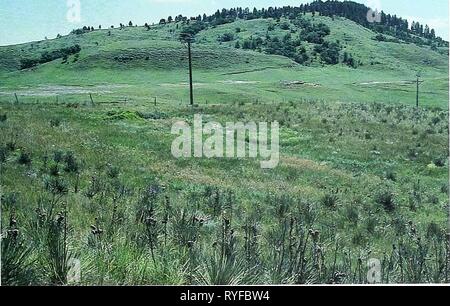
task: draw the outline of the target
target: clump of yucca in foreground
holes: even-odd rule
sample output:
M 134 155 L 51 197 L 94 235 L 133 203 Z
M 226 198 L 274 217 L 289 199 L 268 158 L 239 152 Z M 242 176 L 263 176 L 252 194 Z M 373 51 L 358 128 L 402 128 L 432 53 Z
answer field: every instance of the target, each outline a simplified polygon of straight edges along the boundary
M 1 232 L 1 245 L 2 265 L 1 267 L 2 285 L 9 286 L 17 285 L 21 286 L 34 284 L 36 280 L 33 269 L 33 261 L 31 257 L 32 247 L 27 246 L 15 217 L 11 215 L 9 225 L 5 232 Z

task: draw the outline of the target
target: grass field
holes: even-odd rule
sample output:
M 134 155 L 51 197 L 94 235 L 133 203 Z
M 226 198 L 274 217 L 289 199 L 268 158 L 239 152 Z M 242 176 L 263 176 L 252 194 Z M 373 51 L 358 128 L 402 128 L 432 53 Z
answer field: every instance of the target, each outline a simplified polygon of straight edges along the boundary
M 381 282 L 386 283 L 448 282 L 449 265 L 448 220 L 448 57 L 422 46 L 373 41 L 374 33 L 346 19 L 310 16 L 314 21 L 327 23 L 331 29 L 330 39 L 344 41 L 345 48 L 364 64 L 356 69 L 342 65 L 328 66 L 317 64 L 302 66 L 285 57 L 233 48 L 235 41 L 219 44 L 216 37 L 240 28 L 235 40 L 265 33 L 272 20 L 237 21 L 200 32 L 193 47 L 195 106 L 188 106 L 189 99 L 186 49 L 178 40 L 176 25 L 99 30 L 81 35 L 72 34 L 58 39 L 0 48 L 0 173 L 2 229 L 8 238 L 2 240 L 2 283 L 7 284 L 70 284 L 70 263 L 75 259 L 81 262 L 81 284 L 218 284 L 367 283 L 368 260 L 379 259 L 381 266 Z M 257 159 L 174 159 L 169 148 L 175 136 L 170 134 L 172 124 L 179 120 L 192 121 L 194 114 L 203 114 L 204 121 L 280 122 L 281 161 L 274 170 L 262 170 Z M 30 69 L 20 70 L 20 59 L 75 44 L 81 45 L 81 54 L 70 56 L 65 63 L 58 59 Z M 416 72 L 421 70 L 420 108 L 416 108 Z M 283 30 L 277 27 L 274 32 L 283 35 Z

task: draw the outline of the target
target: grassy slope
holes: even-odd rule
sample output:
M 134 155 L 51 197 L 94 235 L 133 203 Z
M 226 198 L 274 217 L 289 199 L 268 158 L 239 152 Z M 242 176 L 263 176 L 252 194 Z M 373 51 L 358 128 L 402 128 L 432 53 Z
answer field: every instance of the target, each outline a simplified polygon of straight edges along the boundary
M 214 42 L 218 34 L 242 27 L 241 37 L 264 32 L 269 21 L 257 20 L 226 25 L 200 33 L 194 49 L 196 96 L 199 107 L 193 110 L 184 106 L 187 100 L 187 80 L 185 51 L 169 31 L 170 26 L 156 26 L 150 31 L 140 28 L 116 29 L 107 37 L 108 30 L 36 43 L 9 47 L 0 47 L 0 113 L 8 113 L 8 120 L 0 124 L 0 144 L 17 141 L 17 150 L 11 152 L 1 170 L 3 194 L 19 194 L 16 207 L 2 206 L 5 218 L 14 210 L 21 224 L 26 224 L 42 194 L 42 181 L 45 171 L 43 156 L 52 156 L 55 150 L 72 150 L 83 163 L 80 184 L 81 194 L 70 191 L 66 199 L 70 211 L 72 246 L 84 263 L 98 260 L 85 274 L 85 283 L 187 283 L 186 275 L 180 275 L 185 258 L 175 244 L 170 266 L 179 271 L 152 271 L 166 265 L 152 265 L 149 255 L 131 243 L 128 234 L 142 230 L 133 223 L 134 206 L 138 200 L 137 191 L 156 181 L 166 185 L 173 202 L 201 214 L 211 215 L 208 206 L 190 202 L 195 190 L 210 186 L 236 192 L 234 225 L 239 246 L 243 243 L 242 225 L 255 215 L 258 223 L 262 265 L 269 268 L 274 242 L 268 238 L 280 234 L 282 219 L 277 219 L 278 203 L 267 201 L 268 194 L 289 197 L 289 216 L 304 218 L 296 210 L 307 204 L 316 216 L 316 222 L 307 225 L 321 232 L 321 243 L 329 263 L 333 260 L 332 246 L 336 243 L 349 254 L 355 266 L 357 258 L 381 258 L 399 238 L 408 239 L 406 225 L 410 219 L 424 236 L 431 223 L 436 223 L 442 229 L 446 227 L 448 173 L 446 167 L 432 167 L 433 161 L 446 157 L 448 152 L 447 59 L 437 53 L 414 46 L 371 41 L 373 33 L 346 20 L 317 17 L 316 21 L 329 22 L 332 30 L 331 39 L 340 39 L 348 44 L 347 49 L 366 64 L 355 70 L 343 66 L 313 67 L 298 66 L 286 58 L 239 50 Z M 281 165 L 272 171 L 261 170 L 255 160 L 173 159 L 169 149 L 173 136 L 169 134 L 172 123 L 180 119 L 191 120 L 193 112 L 205 114 L 206 120 L 228 121 L 279 120 L 281 124 Z M 102 176 L 108 163 L 120 168 L 119 180 L 136 193 L 120 202 L 119 213 L 125 216 L 114 233 L 113 247 L 99 260 L 95 249 L 86 243 L 91 237 L 89 225 L 98 217 L 103 227 L 107 227 L 112 200 L 89 199 L 84 195 L 93 176 L 108 180 Z M 21 56 L 37 55 L 44 49 L 64 47 L 78 42 L 83 47 L 79 61 L 63 64 L 58 60 L 27 71 L 13 71 Z M 418 111 L 414 111 L 415 85 L 387 84 L 357 85 L 366 82 L 402 81 L 412 79 L 418 66 L 422 67 L 424 79 L 422 101 L 425 106 L 439 106 L 440 110 L 427 107 Z M 206 256 L 220 226 L 219 218 L 208 223 L 199 240 L 199 252 Z M 397 209 L 394 213 L 385 212 L 375 198 L 382 189 L 394 192 Z M 18 165 L 16 161 L 22 151 L 31 151 L 33 160 L 31 167 Z M 325 207 L 323 198 L 337 191 L 336 208 Z M 113 57 L 124 54 L 131 55 L 137 59 L 129 64 L 118 63 Z M 142 267 L 149 274 L 144 278 L 134 274 L 132 267 Z M 258 282 L 290 282 L 266 275 Z M 12 93 L 17 91 L 22 105 L 11 105 Z M 312 84 L 287 86 L 282 82 L 302 80 Z M 56 118 L 63 120 L 59 127 L 49 128 L 49 121 Z M 89 106 L 88 92 L 93 92 L 96 107 Z M 149 115 L 155 119 L 143 119 L 135 115 L 137 111 Z M 65 175 L 72 189 L 76 178 L 72 175 Z M 65 107 L 66 102 L 79 103 L 78 109 Z M 158 106 L 153 106 L 153 96 L 158 96 Z M 25 228 L 26 234 L 32 237 L 33 229 Z M 433 65 L 422 65 L 424 57 Z M 168 257 L 161 252 L 161 261 Z M 103 267 L 105 275 L 96 270 Z M 346 282 L 356 281 L 348 276 Z M 395 173 L 395 181 L 389 174 Z M 58 85 L 78 86 L 73 88 Z
M 209 29 L 198 34 L 194 52 L 195 81 L 200 84 L 196 93 L 199 97 L 199 103 L 209 101 L 226 102 L 223 98 L 223 91 L 233 94 L 233 99 L 252 100 L 264 98 L 267 102 L 303 98 L 311 98 L 350 102 L 380 102 L 415 104 L 415 85 L 400 82 L 414 80 L 417 69 L 421 71 L 425 82 L 422 87 L 422 105 L 446 107 L 448 86 L 448 61 L 446 57 L 436 52 L 410 44 L 382 43 L 373 40 L 374 33 L 348 20 L 340 18 L 333 20 L 327 17 L 315 17 L 313 21 L 327 23 L 332 30 L 329 40 L 340 40 L 344 45 L 346 51 L 352 54 L 365 65 L 355 70 L 342 65 L 321 67 L 306 67 L 297 65 L 288 59 L 249 51 L 237 50 L 233 48 L 235 42 L 219 44 L 216 37 L 227 32 L 234 33 L 237 27 L 241 28 L 241 33 L 235 33 L 237 41 L 252 36 L 265 36 L 269 23 L 277 24 L 272 20 L 241 21 Z M 134 91 L 141 100 L 150 95 L 160 95 L 176 101 L 186 98 L 185 89 L 176 86 L 161 88 L 159 84 L 186 82 L 186 50 L 176 41 L 179 31 L 173 25 L 155 26 L 149 31 L 142 27 L 111 30 L 112 36 L 107 36 L 108 30 L 97 31 L 79 36 L 72 35 L 50 41 L 0 48 L 1 61 L 0 71 L 4 76 L 0 82 L 0 87 L 31 86 L 44 84 L 87 85 L 107 83 L 132 84 L 147 84 Z M 78 63 L 61 64 L 61 60 L 39 66 L 36 70 L 4 73 L 18 67 L 20 58 L 37 56 L 44 50 L 55 49 L 77 43 L 83 47 Z M 319 87 L 303 86 L 288 88 L 281 86 L 279 82 L 299 80 L 320 85 Z M 248 81 L 253 84 L 230 86 L 219 83 L 227 80 Z M 271 35 L 283 35 L 288 32 L 276 27 Z M 132 57 L 133 61 L 119 62 L 114 57 Z

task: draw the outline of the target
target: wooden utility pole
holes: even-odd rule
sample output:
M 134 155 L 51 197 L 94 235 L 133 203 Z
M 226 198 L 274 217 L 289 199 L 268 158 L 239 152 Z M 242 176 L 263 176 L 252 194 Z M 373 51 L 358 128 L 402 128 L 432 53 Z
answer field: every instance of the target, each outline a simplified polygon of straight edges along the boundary
M 193 35 L 189 33 L 183 32 L 180 35 L 180 41 L 185 44 L 188 50 L 189 71 L 189 78 L 190 98 L 190 105 L 193 106 L 194 104 L 193 83 L 192 62 L 192 57 L 191 44 L 193 41 Z
M 423 82 L 424 81 L 420 81 L 420 80 L 421 75 L 419 71 L 416 75 L 417 78 L 416 83 L 416 107 L 419 108 L 419 84 Z
M 193 89 L 192 70 L 192 64 L 191 45 L 191 38 L 188 38 L 187 43 L 188 47 L 188 51 L 189 55 L 188 54 L 189 60 L 189 76 L 190 94 L 190 105 L 193 106 L 194 104 Z
M 416 107 L 419 108 L 419 76 L 417 76 L 417 83 L 416 98 Z

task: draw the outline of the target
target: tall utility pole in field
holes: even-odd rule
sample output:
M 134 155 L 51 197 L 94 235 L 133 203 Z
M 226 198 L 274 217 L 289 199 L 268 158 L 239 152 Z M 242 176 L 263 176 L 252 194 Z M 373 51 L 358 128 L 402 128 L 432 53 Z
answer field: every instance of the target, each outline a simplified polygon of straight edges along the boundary
M 190 105 L 193 106 L 194 104 L 193 85 L 192 61 L 192 57 L 191 44 L 193 42 L 193 38 L 191 34 L 189 33 L 181 33 L 180 36 L 180 40 L 185 43 L 186 48 L 187 46 L 188 51 L 189 71 L 189 78 L 190 98 Z
M 417 78 L 416 83 L 416 107 L 419 108 L 419 84 L 423 82 L 424 81 L 420 81 L 421 74 L 419 71 L 416 75 Z
M 417 76 L 417 81 L 416 85 L 417 83 L 416 98 L 416 106 L 418 109 L 419 105 L 419 76 Z
M 193 89 L 193 85 L 192 68 L 192 64 L 191 45 L 191 39 L 190 37 L 187 41 L 189 57 L 189 76 L 190 94 L 190 104 L 191 106 L 194 105 Z

